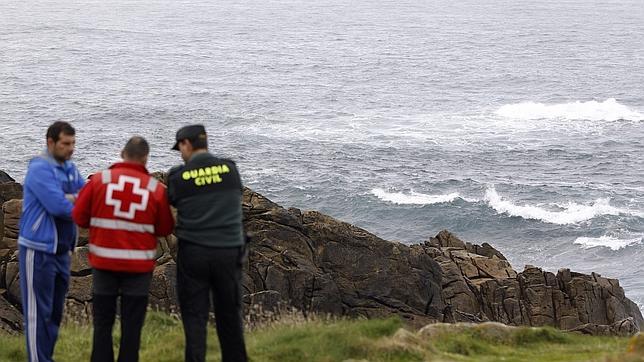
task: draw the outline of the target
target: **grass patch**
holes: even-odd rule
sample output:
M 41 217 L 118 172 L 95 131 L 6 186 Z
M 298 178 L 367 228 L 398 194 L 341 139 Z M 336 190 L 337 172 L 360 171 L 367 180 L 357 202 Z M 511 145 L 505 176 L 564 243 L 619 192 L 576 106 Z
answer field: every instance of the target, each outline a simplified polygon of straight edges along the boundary
M 398 319 L 372 320 L 352 320 L 320 318 L 311 320 L 283 321 L 256 328 L 246 334 L 248 352 L 252 361 L 317 361 L 321 362 L 346 361 L 381 361 L 385 362 L 408 361 L 548 361 L 619 361 L 623 360 L 644 362 L 644 357 L 626 354 L 629 338 L 593 337 L 562 332 L 551 328 L 516 328 L 508 332 L 489 331 L 475 326 L 455 331 L 446 330 L 430 338 L 403 329 L 403 322 Z M 142 362 L 151 361 L 171 362 L 183 360 L 184 337 L 181 322 L 175 317 L 155 312 L 149 312 L 143 331 L 140 356 Z M 92 331 L 90 326 L 69 324 L 62 327 L 54 358 L 60 362 L 69 361 L 73 362 L 90 360 Z M 0 336 L 0 361 L 26 361 L 24 336 L 4 336 Z M 219 361 L 219 349 L 214 329 L 209 327 L 207 361 Z M 114 332 L 116 342 L 120 336 L 118 322 Z

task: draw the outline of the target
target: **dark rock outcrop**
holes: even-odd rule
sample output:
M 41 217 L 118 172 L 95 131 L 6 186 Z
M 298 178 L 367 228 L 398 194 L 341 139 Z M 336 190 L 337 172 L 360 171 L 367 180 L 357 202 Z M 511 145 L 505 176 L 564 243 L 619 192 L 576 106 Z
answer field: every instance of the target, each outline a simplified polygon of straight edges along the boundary
M 551 326 L 568 330 L 588 325 L 607 326 L 597 329 L 598 333 L 630 334 L 644 328 L 644 320 L 636 304 L 626 298 L 617 280 L 604 278 L 597 274 L 585 275 L 562 269 L 556 275 L 530 266 L 518 274 L 501 253 L 488 244 L 478 245 L 464 242 L 449 232 L 443 231 L 423 244 L 408 246 L 383 240 L 363 230 L 316 212 L 302 212 L 296 209 L 284 209 L 258 194 L 247 189 L 244 199 L 245 228 L 254 234 L 245 288 L 252 296 L 263 291 L 273 291 L 269 300 L 273 305 L 279 297 L 304 311 L 371 317 L 396 314 L 418 323 L 435 321 L 458 322 L 475 322 L 496 321 L 510 325 Z
M 0 212 L 0 235 L 0 249 L 6 248 L 10 248 L 11 244 L 15 244 L 15 240 L 2 240 L 5 233 L 5 224 L 8 223 L 13 226 L 15 220 L 8 220 L 5 222 L 5 218 L 4 203 L 10 200 L 17 199 L 22 199 L 23 196 L 22 185 L 14 182 L 6 182 L 4 183 L 0 182 Z M 14 228 L 10 231 L 13 231 L 18 226 L 14 226 Z M 19 218 L 20 214 L 18 213 L 17 217 Z M 2 175 L 0 175 L 0 179 L 2 179 Z
M 3 170 L 0 170 L 0 184 L 11 182 L 14 182 L 15 180 Z
M 19 230 L 19 223 L 22 207 L 22 199 L 13 199 L 3 203 L 2 207 L 3 221 L 4 226 L 3 229 L 3 237 L 0 241 L 0 249 L 17 250 L 17 242 Z
M 21 304 L 21 294 L 19 280 L 18 251 L 13 251 L 3 259 L 4 281 L 3 287 L 6 289 L 5 296 L 9 302 L 19 307 Z
M 589 323 L 570 329 L 570 331 L 579 332 L 584 334 L 606 336 L 632 336 L 638 333 L 639 329 L 631 316 L 629 318 L 616 322 L 610 325 L 602 325 Z
M 176 265 L 174 261 L 170 261 L 170 262 L 157 266 L 154 271 L 149 294 L 150 306 L 155 309 L 170 312 L 175 312 L 178 310 L 178 306 L 176 290 Z
M 6 182 L 4 183 L 0 182 L 0 205 L 9 200 L 14 199 L 23 199 L 23 188 L 21 184 L 14 182 Z
M 0 292 L 0 331 L 11 334 L 19 334 L 22 330 L 23 324 L 23 320 L 21 312 L 4 298 Z
M 18 184 L 8 174 L 0 170 L 0 331 L 11 334 L 15 334 L 22 331 L 23 321 L 22 315 L 19 309 L 20 295 L 20 290 L 18 280 L 17 238 L 18 222 L 19 222 L 23 193 L 22 185 Z
M 548 326 L 594 334 L 630 335 L 644 328 L 644 320 L 636 304 L 626 298 L 617 280 L 605 278 L 597 274 L 585 275 L 562 269 L 556 274 L 529 266 L 518 274 L 503 255 L 488 244 L 478 245 L 465 242 L 445 230 L 426 242 L 410 246 L 384 240 L 364 230 L 317 212 L 284 208 L 246 188 L 243 199 L 245 229 L 252 234 L 243 281 L 245 310 L 278 312 L 285 305 L 304 314 L 315 313 L 373 318 L 397 315 L 417 326 L 438 322 L 499 322 L 509 325 Z M 178 311 L 175 287 L 177 239 L 173 236 L 160 239 L 150 294 L 150 303 L 153 308 L 173 312 Z M 15 243 L 21 200 L 13 200 L 4 204 L 5 220 L 4 243 L 0 244 L 0 289 L 5 289 L 6 299 L 17 307 L 20 303 L 19 279 Z M 87 247 L 80 246 L 72 258 L 72 278 L 67 303 L 67 314 L 76 320 L 91 317 L 91 269 L 87 261 Z M 81 245 L 86 244 L 88 236 L 85 230 Z

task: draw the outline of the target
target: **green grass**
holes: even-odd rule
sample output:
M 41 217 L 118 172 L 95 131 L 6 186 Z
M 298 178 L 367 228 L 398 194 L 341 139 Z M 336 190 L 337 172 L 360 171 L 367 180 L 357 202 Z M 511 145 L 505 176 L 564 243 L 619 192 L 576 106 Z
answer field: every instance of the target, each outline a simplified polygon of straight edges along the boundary
M 447 325 L 444 330 L 429 337 L 418 333 L 403 330 L 403 323 L 397 319 L 375 320 L 327 320 L 318 318 L 310 321 L 287 319 L 258 327 L 246 334 L 248 351 L 252 361 L 379 361 L 567 361 L 644 361 L 644 357 L 624 354 L 630 339 L 611 337 L 593 337 L 567 333 L 549 328 L 517 328 L 510 331 L 472 327 L 455 330 Z M 141 361 L 182 361 L 184 340 L 181 323 L 175 318 L 161 313 L 151 312 L 147 318 L 142 337 Z M 54 358 L 60 362 L 90 360 L 92 330 L 90 326 L 68 325 L 62 327 Z M 26 357 L 23 337 L 1 335 L 0 340 L 0 361 L 25 361 Z M 219 361 L 219 350 L 214 330 L 209 328 L 207 361 Z M 119 336 L 117 324 L 115 328 L 115 338 Z

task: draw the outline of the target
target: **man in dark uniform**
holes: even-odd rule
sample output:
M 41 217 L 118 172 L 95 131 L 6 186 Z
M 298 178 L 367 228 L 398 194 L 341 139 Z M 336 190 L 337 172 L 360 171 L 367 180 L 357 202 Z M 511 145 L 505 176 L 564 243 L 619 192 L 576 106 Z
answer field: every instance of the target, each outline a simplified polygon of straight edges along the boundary
M 217 157 L 208 152 L 206 131 L 202 125 L 190 125 L 180 129 L 176 134 L 176 143 L 172 149 L 180 151 L 185 164 L 171 169 L 168 178 L 168 194 L 170 203 L 177 208 L 178 216 L 175 234 L 179 240 L 177 263 L 177 289 L 186 340 L 185 361 L 205 361 L 207 324 L 211 291 L 215 312 L 217 329 L 223 361 L 247 361 L 243 334 L 241 296 L 242 265 L 245 253 L 242 219 L 242 183 L 234 161 Z

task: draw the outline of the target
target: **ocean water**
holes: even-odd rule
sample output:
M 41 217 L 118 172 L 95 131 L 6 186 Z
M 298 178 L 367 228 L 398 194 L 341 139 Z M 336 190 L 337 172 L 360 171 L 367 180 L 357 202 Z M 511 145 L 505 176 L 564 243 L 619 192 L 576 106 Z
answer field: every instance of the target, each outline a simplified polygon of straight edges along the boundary
M 119 150 L 130 135 L 143 134 L 153 146 L 150 170 L 166 170 L 181 159 L 170 150 L 177 127 L 198 121 L 207 125 L 212 151 L 237 160 L 246 184 L 282 205 L 318 210 L 369 230 L 386 239 L 416 244 L 447 228 L 471 243 L 488 242 L 504 253 L 518 271 L 530 263 L 554 272 L 563 267 L 619 279 L 628 296 L 644 308 L 644 8 L 640 0 L 449 1 L 375 1 L 303 0 L 215 2 L 203 0 L 28 1 L 4 0 L 0 3 L 0 166 L 21 182 L 29 158 L 43 149 L 46 125 L 57 119 L 70 119 L 78 129 L 75 161 L 86 175 L 118 159 Z

